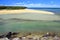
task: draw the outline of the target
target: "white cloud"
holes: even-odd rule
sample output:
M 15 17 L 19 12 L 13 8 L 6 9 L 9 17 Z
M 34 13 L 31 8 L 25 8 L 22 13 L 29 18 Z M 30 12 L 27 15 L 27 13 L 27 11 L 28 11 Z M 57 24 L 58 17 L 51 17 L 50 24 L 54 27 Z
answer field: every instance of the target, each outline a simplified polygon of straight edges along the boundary
M 21 3 L 13 3 L 17 5 L 24 4 L 24 2 L 19 2 Z
M 23 3 L 19 2 L 21 3 L 15 3 L 11 5 L 8 6 L 21 6 L 32 7 L 60 7 L 60 5 L 51 4 L 47 4 L 37 3 L 28 3 L 30 4 L 26 3 L 22 2 Z M 53 2 L 52 1 L 52 3 L 53 3 Z
M 60 5 L 51 4 L 53 5 L 47 4 L 28 4 L 24 6 L 31 7 L 60 7 Z

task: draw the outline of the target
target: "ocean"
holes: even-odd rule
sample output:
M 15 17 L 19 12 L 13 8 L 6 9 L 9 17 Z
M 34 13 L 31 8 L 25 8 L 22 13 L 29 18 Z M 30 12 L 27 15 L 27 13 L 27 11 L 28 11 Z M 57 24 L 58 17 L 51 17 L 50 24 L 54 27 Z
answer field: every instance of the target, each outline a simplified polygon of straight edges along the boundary
M 50 32 L 60 32 L 60 8 L 28 8 L 28 9 L 33 9 L 33 10 L 44 10 L 44 11 L 54 12 L 55 13 L 55 15 L 28 14 L 28 13 L 24 13 L 24 14 L 15 14 L 13 15 L 13 14 L 5 14 L 5 15 L 0 15 L 0 33 L 4 33 L 4 32 L 40 32 L 40 31 L 43 31 L 43 32 L 49 32 L 50 31 Z M 34 19 L 34 20 L 30 20 L 30 19 Z M 50 20 L 50 17 L 52 20 Z M 38 20 L 35 20 L 35 19 L 38 19 Z M 46 21 L 46 18 L 48 21 Z M 28 21 L 27 19 L 29 19 Z M 42 20 L 40 20 L 41 18 Z M 5 18 L 7 18 L 5 19 Z M 26 18 L 28 18 L 26 19 Z M 45 19 L 45 20 L 44 19 Z M 56 19 L 56 20 L 55 20 Z
M 60 8 L 29 8 L 27 9 L 39 10 L 49 11 L 50 12 L 54 12 L 54 13 L 59 15 L 60 13 Z

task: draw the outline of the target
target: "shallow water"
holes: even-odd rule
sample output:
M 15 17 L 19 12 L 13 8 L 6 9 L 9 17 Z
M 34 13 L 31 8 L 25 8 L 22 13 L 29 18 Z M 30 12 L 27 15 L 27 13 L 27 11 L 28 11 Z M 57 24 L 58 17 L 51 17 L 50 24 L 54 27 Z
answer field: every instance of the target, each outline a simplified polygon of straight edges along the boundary
M 25 31 L 25 32 L 29 32 L 30 31 L 30 32 L 34 32 L 34 31 L 37 32 L 37 31 L 40 32 L 40 31 L 44 31 L 45 32 L 45 31 L 49 31 L 52 32 L 53 31 L 53 32 L 59 32 L 60 31 L 60 16 L 59 15 L 45 15 L 43 14 L 43 15 L 40 14 L 40 15 L 39 14 L 26 14 L 24 13 L 24 14 L 6 14 L 6 15 L 0 15 L 0 31 L 2 34 L 3 32 L 10 32 L 11 31 L 11 32 L 21 32 L 22 31 L 22 32 Z M 51 20 L 50 19 L 51 18 Z M 47 18 L 48 17 L 48 18 Z M 52 17 L 53 17 L 53 18 Z M 44 19 L 45 18 L 45 19 Z M 42 20 L 41 20 L 42 19 Z M 47 20 L 46 19 L 47 19 Z M 57 20 L 56 20 L 57 19 Z
M 20 31 L 24 32 L 22 31 L 29 32 L 35 32 L 33 31 L 37 32 L 38 30 L 38 32 L 42 31 L 46 32 L 46 31 L 50 32 L 48 31 L 53 32 L 60 32 L 60 15 L 48 15 L 42 14 L 32 13 L 34 14 L 30 13 L 25 13 L 21 14 L 10 14 L 0 15 L 0 33 L 8 32 L 12 31 L 10 32 L 22 32 Z M 56 14 L 60 14 L 60 9 L 38 9 L 41 10 L 50 11 L 55 13 Z M 37 8 L 36 10 L 38 10 Z M 34 10 L 35 10 L 35 9 L 34 8 Z
M 28 32 L 28 31 L 32 32 L 33 31 L 39 31 L 37 32 L 42 31 L 54 31 L 59 32 L 60 30 L 60 22 L 50 21 L 15 21 L 9 20 L 11 21 L 2 22 L 4 23 L 0 24 L 0 32 L 6 32 L 13 31 L 11 32 L 16 31 L 14 32 L 18 31 L 16 32 L 24 31 Z

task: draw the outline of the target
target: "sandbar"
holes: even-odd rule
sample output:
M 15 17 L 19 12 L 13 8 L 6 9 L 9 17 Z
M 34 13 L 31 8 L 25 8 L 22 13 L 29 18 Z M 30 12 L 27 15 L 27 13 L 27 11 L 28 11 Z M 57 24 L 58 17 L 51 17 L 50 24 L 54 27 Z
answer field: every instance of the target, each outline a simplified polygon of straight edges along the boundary
M 36 10 L 28 9 L 24 9 L 12 10 L 8 10 L 4 9 L 6 10 L 0 10 L 0 14 L 13 14 L 24 13 L 35 13 L 46 14 L 55 14 L 52 12 L 44 11 L 40 10 Z

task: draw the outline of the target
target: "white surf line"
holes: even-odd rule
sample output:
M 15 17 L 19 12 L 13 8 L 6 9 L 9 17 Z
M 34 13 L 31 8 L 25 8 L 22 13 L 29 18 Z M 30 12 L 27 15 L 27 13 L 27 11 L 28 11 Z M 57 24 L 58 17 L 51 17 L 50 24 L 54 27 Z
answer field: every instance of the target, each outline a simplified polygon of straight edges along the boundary
M 33 12 L 32 11 L 36 13 L 46 14 L 50 14 L 54 15 L 55 13 L 47 11 L 38 10 L 30 9 L 24 9 L 27 10 L 32 10 L 29 12 Z

